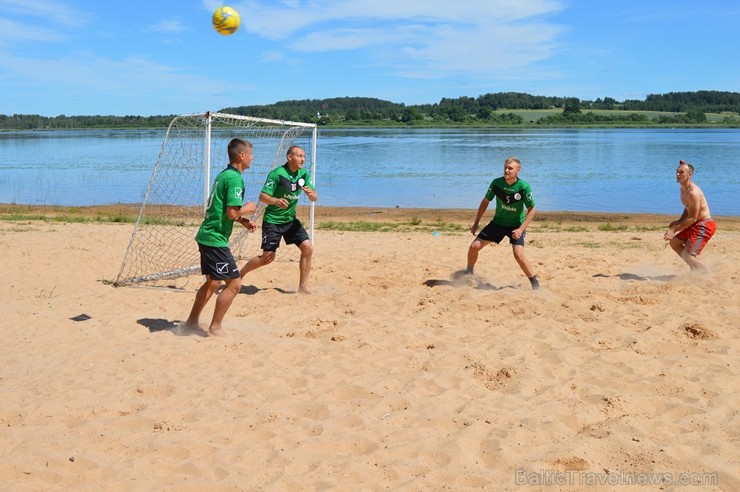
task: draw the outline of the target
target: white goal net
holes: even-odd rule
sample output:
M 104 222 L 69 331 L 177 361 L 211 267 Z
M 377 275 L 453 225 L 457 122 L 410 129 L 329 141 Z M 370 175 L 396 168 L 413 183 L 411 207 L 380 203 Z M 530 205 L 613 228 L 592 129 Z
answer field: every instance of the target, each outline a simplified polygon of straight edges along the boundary
M 268 172 L 285 163 L 287 150 L 292 145 L 300 145 L 306 151 L 306 165 L 310 170 L 315 183 L 317 125 L 219 113 L 179 115 L 170 123 L 143 199 L 139 214 L 117 278 L 114 282 L 115 286 L 138 285 L 184 288 L 192 275 L 200 275 L 200 258 L 194 238 L 203 217 L 213 180 L 228 164 L 227 144 L 233 138 L 240 138 L 252 142 L 254 159 L 249 169 L 242 174 L 245 185 L 245 201 L 257 201 Z M 239 224 L 235 224 L 229 245 L 237 261 L 261 253 L 259 230 L 251 234 Z M 314 205 L 303 194 L 298 209 L 298 216 L 314 239 Z M 283 246 L 278 251 L 275 261 L 295 261 L 298 256 L 297 248 Z M 265 205 L 259 203 L 256 218 L 259 226 Z

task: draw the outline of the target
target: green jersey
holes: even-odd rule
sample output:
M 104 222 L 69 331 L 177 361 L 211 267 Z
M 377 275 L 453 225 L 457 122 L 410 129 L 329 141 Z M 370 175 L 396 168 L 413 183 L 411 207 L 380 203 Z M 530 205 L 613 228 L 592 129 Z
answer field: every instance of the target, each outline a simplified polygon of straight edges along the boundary
M 230 165 L 219 173 L 215 180 L 203 222 L 195 238 L 198 243 L 212 247 L 228 247 L 229 239 L 233 229 L 234 220 L 228 218 L 227 207 L 242 207 L 244 197 L 244 184 L 241 172 Z
M 511 185 L 507 184 L 503 176 L 493 180 L 489 186 L 485 198 L 491 201 L 496 199 L 496 208 L 493 222 L 498 225 L 506 227 L 518 227 L 523 223 L 526 213 L 525 206 L 527 210 L 534 207 L 535 203 L 530 185 L 526 182 L 520 179 Z
M 274 169 L 268 174 L 266 181 L 261 191 L 271 196 L 279 199 L 284 198 L 290 202 L 286 210 L 274 205 L 269 205 L 266 207 L 263 220 L 268 223 L 275 224 L 283 224 L 291 222 L 295 219 L 297 206 L 301 191 L 301 186 L 307 186 L 312 189 L 315 189 L 310 174 L 306 169 L 302 168 L 293 173 L 288 168 L 287 164 Z

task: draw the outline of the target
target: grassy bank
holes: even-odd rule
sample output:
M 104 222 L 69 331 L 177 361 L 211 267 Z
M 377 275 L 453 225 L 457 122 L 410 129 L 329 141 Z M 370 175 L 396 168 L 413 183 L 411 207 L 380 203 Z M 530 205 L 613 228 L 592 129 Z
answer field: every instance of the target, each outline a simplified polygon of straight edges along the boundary
M 452 233 L 468 231 L 475 216 L 475 209 L 420 209 L 317 206 L 315 212 L 316 226 L 318 230 L 380 232 L 393 231 L 441 232 Z M 565 232 L 598 231 L 610 232 L 663 230 L 674 217 L 670 215 L 629 213 L 562 212 L 539 211 L 529 230 L 540 230 L 550 232 Z M 138 219 L 139 205 L 129 204 L 77 207 L 0 204 L 0 221 L 13 222 L 23 222 L 38 221 L 64 223 L 120 223 L 133 224 Z M 158 220 L 155 214 L 149 215 L 147 223 L 159 223 L 177 226 L 194 226 L 199 224 L 197 211 L 190 210 L 177 219 Z M 716 217 L 723 230 L 740 230 L 740 217 Z M 486 214 L 487 221 L 490 214 Z

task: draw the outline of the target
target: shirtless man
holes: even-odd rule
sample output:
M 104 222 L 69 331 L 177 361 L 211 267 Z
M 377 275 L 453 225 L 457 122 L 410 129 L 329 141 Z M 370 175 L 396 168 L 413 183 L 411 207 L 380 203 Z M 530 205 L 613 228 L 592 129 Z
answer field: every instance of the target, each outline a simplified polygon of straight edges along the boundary
M 691 270 L 706 270 L 706 266 L 696 258 L 698 257 L 716 230 L 716 224 L 711 216 L 707 201 L 701 189 L 691 181 L 695 167 L 681 159 L 676 172 L 676 179 L 681 187 L 681 200 L 685 208 L 679 219 L 671 222 L 663 238 L 670 241 L 670 246 L 689 266 Z

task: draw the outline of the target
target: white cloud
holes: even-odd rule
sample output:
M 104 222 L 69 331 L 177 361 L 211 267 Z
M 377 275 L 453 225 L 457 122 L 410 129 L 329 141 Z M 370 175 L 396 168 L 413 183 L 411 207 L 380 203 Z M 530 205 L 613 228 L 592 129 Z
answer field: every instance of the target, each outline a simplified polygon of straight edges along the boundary
M 207 93 L 243 90 L 245 86 L 188 74 L 179 69 L 158 63 L 147 58 L 133 56 L 118 60 L 101 57 L 85 52 L 72 53 L 63 57 L 50 60 L 14 57 L 0 52 L 0 66 L 11 68 L 15 78 L 22 80 L 24 84 L 62 87 L 69 86 L 78 89 L 103 90 L 112 94 L 140 95 L 158 90 L 166 90 L 171 91 L 173 87 L 187 87 L 189 92 L 203 92 Z
M 64 36 L 53 30 L 42 27 L 31 26 L 15 21 L 0 18 L 0 46 L 14 44 L 24 41 L 56 42 L 64 39 Z
M 73 9 L 61 2 L 46 0 L 33 0 L 32 2 L 27 0 L 0 0 L 0 14 L 7 14 L 18 15 L 30 19 L 39 18 L 44 19 L 48 22 L 69 27 L 79 27 L 89 22 L 89 16 L 83 11 Z
M 284 60 L 286 56 L 282 53 L 277 51 L 268 51 L 261 54 L 260 60 L 263 62 L 280 62 Z
M 263 1 L 247 0 L 232 3 L 242 16 L 242 29 L 273 41 L 287 52 L 314 52 L 363 50 L 372 64 L 383 65 L 403 76 L 426 77 L 443 77 L 463 73 L 495 78 L 501 78 L 497 71 L 514 70 L 551 57 L 562 29 L 545 21 L 545 16 L 563 9 L 561 2 L 552 0 L 471 0 L 451 5 L 448 0 L 365 0 Z
M 151 26 L 150 30 L 157 32 L 168 33 L 178 33 L 190 30 L 178 20 L 172 19 L 167 20 L 163 20 Z
M 392 21 L 401 25 L 421 22 L 428 23 L 459 23 L 471 26 L 485 24 L 522 21 L 533 17 L 555 12 L 562 9 L 559 1 L 549 0 L 469 0 L 452 5 L 448 0 L 352 0 L 348 1 L 330 0 L 280 2 L 247 0 L 233 3 L 250 31 L 262 36 L 273 39 L 281 39 L 290 38 L 302 29 L 317 29 L 324 23 L 345 22 L 345 27 L 351 27 L 353 23 L 372 23 Z
M 78 28 L 87 24 L 90 20 L 89 15 L 81 11 L 76 11 L 58 2 L 43 0 L 38 0 L 33 2 L 18 0 L 0 0 L 0 46 L 18 44 L 25 41 L 58 42 L 68 38 L 62 31 L 72 28 Z

